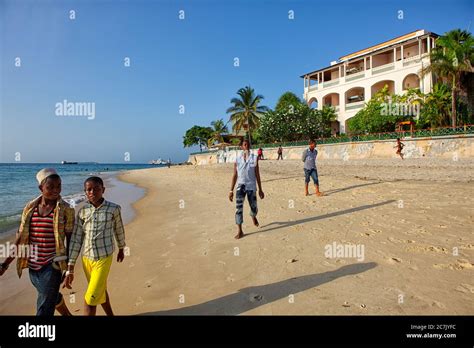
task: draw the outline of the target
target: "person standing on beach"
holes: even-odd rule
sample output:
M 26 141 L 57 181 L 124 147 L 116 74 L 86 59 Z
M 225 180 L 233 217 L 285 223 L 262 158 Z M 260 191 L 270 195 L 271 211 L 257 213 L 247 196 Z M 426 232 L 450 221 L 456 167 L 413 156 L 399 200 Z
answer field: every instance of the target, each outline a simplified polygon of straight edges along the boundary
M 309 195 L 308 188 L 309 182 L 312 177 L 315 188 L 315 192 L 317 196 L 323 196 L 323 193 L 319 191 L 319 183 L 317 170 L 316 165 L 317 150 L 316 149 L 316 143 L 312 138 L 309 142 L 309 147 L 303 151 L 302 158 L 303 163 L 304 161 L 305 185 L 305 195 L 307 196 Z
M 282 152 L 283 152 L 282 148 L 280 145 L 277 152 L 278 153 L 278 157 L 277 160 L 281 160 L 279 159 L 283 160 Z
M 84 183 L 84 187 L 88 202 L 79 210 L 71 241 L 69 253 L 68 269 L 64 287 L 71 289 L 71 285 L 74 279 L 74 268 L 81 249 L 84 245 L 83 251 L 82 264 L 88 283 L 88 287 L 85 295 L 84 314 L 88 316 L 95 316 L 97 305 L 100 304 L 108 316 L 114 316 L 107 290 L 107 279 L 113 259 L 114 246 L 114 237 L 118 245 L 117 262 L 122 262 L 124 258 L 125 236 L 121 215 L 121 209 L 119 205 L 105 200 L 103 196 L 105 189 L 103 181 L 100 177 L 93 176 L 88 178 Z
M 238 234 L 234 237 L 237 239 L 243 238 L 244 234 L 242 229 L 243 217 L 243 205 L 246 195 L 250 206 L 250 215 L 252 218 L 254 225 L 258 227 L 259 223 L 256 217 L 258 211 L 256 191 L 258 186 L 258 193 L 260 198 L 264 200 L 264 193 L 262 188 L 258 163 L 258 158 L 250 152 L 250 145 L 248 140 L 244 139 L 241 143 L 242 154 L 238 156 L 234 164 L 234 168 L 230 192 L 229 193 L 229 200 L 233 202 L 235 184 L 237 183 L 236 198 L 236 207 L 235 220 L 238 227 Z
M 74 224 L 75 212 L 66 201 L 61 198 L 61 178 L 53 168 L 46 168 L 39 171 L 36 176 L 38 182 L 41 195 L 24 206 L 20 225 L 15 243 L 16 250 L 21 251 L 17 253 L 17 273 L 20 278 L 23 269 L 28 268 L 30 280 L 37 291 L 37 316 L 53 316 L 56 308 L 61 315 L 70 316 L 70 313 L 59 290 L 63 279 L 63 272 L 66 271 L 67 250 Z M 0 266 L 0 275 L 3 275 L 8 268 L 10 263 L 15 259 L 10 255 Z
M 402 160 L 404 159 L 402 151 L 404 147 L 404 145 L 401 141 L 400 138 L 397 138 L 397 143 L 395 147 L 396 149 L 397 147 L 397 151 L 396 154 L 400 156 Z

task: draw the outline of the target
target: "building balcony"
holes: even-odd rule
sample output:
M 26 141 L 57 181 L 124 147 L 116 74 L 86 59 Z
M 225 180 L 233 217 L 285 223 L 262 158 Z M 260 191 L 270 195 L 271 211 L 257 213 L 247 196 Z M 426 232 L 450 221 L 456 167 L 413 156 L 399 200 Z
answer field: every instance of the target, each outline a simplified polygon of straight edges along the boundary
M 360 100 L 362 101 L 348 102 L 346 103 L 345 107 L 345 111 L 353 110 L 363 108 L 365 104 L 364 100 Z
M 396 69 L 395 68 L 395 63 L 393 62 L 385 64 L 373 68 L 372 71 L 372 75 L 373 75 L 384 72 L 392 70 Z
M 339 84 L 340 80 L 341 79 L 337 78 L 332 80 L 326 81 L 324 81 L 323 84 L 322 88 L 326 88 Z

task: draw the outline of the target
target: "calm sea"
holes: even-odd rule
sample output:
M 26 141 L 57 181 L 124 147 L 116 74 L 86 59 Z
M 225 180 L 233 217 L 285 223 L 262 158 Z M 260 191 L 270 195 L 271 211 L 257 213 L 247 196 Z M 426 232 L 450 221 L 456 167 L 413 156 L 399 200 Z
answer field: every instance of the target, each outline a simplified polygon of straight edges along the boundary
M 26 203 L 40 194 L 36 177 L 36 173 L 43 168 L 51 167 L 55 168 L 62 179 L 62 190 L 61 194 L 63 198 L 68 201 L 78 203 L 84 199 L 83 190 L 83 182 L 88 176 L 95 175 L 107 175 L 126 170 L 141 169 L 145 168 L 158 167 L 158 165 L 140 164 L 89 164 L 83 163 L 66 165 L 54 163 L 28 164 L 16 163 L 12 164 L 8 163 L 0 163 L 0 234 L 17 227 L 21 216 L 22 209 Z

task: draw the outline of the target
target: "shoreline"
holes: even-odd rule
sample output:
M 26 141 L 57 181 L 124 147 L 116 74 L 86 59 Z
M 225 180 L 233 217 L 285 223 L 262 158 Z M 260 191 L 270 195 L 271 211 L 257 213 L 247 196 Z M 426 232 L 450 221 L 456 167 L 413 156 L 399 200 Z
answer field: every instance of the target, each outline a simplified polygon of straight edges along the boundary
M 118 172 L 102 172 L 97 174 L 103 178 L 106 190 L 111 189 L 114 198 L 118 196 L 118 200 L 122 203 L 122 216 L 124 224 L 125 224 L 133 220 L 135 213 L 132 204 L 135 200 L 142 198 L 146 193 L 142 188 L 135 190 L 132 187 L 124 186 L 119 177 L 122 172 L 116 171 Z M 6 231 L 0 233 L 0 243 L 12 240 L 19 226 L 19 220 L 15 227 Z M 82 191 L 70 194 L 61 197 L 66 200 L 73 198 L 76 198 L 82 195 L 84 198 L 76 203 L 76 214 L 80 207 L 82 207 L 86 199 Z M 128 193 L 131 193 L 132 197 L 125 195 L 116 195 L 118 190 L 117 185 L 122 189 L 129 191 Z M 19 213 L 21 217 L 21 212 L 19 212 Z

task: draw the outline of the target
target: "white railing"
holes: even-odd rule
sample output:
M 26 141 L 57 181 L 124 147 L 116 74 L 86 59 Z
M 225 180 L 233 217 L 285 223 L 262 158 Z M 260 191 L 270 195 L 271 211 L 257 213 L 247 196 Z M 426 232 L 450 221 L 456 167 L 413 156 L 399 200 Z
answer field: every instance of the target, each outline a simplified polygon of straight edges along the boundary
M 333 79 L 328 81 L 324 81 L 323 84 L 322 88 L 324 88 L 331 87 L 331 86 L 339 84 L 339 78 L 335 78 L 337 79 Z
M 376 73 L 380 71 L 386 70 L 390 70 L 390 69 L 394 68 L 395 64 L 396 63 L 392 62 L 390 63 L 389 63 L 375 67 L 372 68 L 372 73 Z
M 356 102 L 346 102 L 345 109 L 346 110 L 361 108 L 364 106 L 365 102 L 366 101 L 360 101 Z
M 351 81 L 351 80 L 360 78 L 365 77 L 365 72 L 364 70 L 362 71 L 348 75 L 345 76 L 345 80 L 347 81 Z

